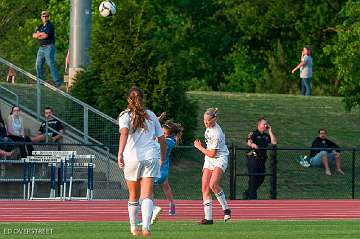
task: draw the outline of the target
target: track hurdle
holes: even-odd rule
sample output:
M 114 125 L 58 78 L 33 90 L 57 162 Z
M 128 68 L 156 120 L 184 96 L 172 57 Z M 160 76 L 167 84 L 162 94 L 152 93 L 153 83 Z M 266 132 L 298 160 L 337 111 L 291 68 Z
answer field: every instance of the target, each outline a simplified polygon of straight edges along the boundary
M 65 200 L 66 196 L 66 164 L 70 157 L 76 156 L 76 151 L 33 151 L 33 156 L 29 156 L 25 159 L 27 163 L 28 170 L 28 199 L 47 199 Z M 46 182 L 50 180 L 50 193 L 48 198 L 34 197 L 35 186 L 35 182 Z M 50 179 L 45 179 L 35 178 L 35 164 L 47 164 L 50 168 Z M 58 178 L 58 183 L 60 186 L 60 190 L 59 195 L 60 196 L 56 197 L 56 170 L 59 173 Z M 31 180 L 31 185 L 29 184 Z
M 69 184 L 69 188 L 67 200 L 78 199 L 82 199 L 89 200 L 93 199 L 93 170 L 95 167 L 95 163 L 94 165 L 93 161 L 95 157 L 94 155 L 74 155 L 74 156 L 70 158 L 70 162 L 66 165 L 66 168 L 70 167 L 71 170 L 70 175 Z M 77 169 L 76 168 L 80 169 L 81 168 L 87 168 L 87 187 L 86 196 L 84 197 L 73 197 L 72 195 L 73 183 L 75 181 L 74 176 L 74 169 Z M 79 160 L 86 160 L 90 162 L 75 162 Z

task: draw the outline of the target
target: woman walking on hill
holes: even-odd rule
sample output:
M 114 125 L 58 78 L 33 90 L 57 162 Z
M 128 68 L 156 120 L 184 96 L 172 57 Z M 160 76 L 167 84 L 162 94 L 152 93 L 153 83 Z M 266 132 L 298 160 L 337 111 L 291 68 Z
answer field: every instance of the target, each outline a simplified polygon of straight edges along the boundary
M 216 122 L 218 109 L 216 108 L 208 108 L 204 114 L 203 121 L 206 128 L 205 134 L 206 148 L 203 147 L 200 140 L 196 139 L 194 142 L 194 146 L 202 152 L 205 156 L 205 160 L 203 168 L 202 181 L 202 190 L 203 202 L 205 218 L 200 221 L 200 224 L 213 224 L 212 211 L 212 201 L 211 190 L 216 195 L 217 199 L 221 205 L 224 213 L 224 222 L 228 221 L 231 217 L 231 211 L 228 206 L 224 192 L 220 186 L 221 178 L 227 167 L 229 151 L 225 143 L 225 136 L 221 128 Z
M 310 48 L 304 46 L 301 57 L 301 61 L 292 71 L 293 75 L 298 69 L 300 69 L 301 87 L 301 94 L 309 96 L 312 95 L 311 79 L 312 75 L 312 69 L 313 61 Z
M 150 236 L 150 222 L 154 205 L 153 200 L 153 179 L 160 176 L 160 164 L 165 160 L 166 145 L 161 126 L 155 114 L 144 107 L 144 96 L 142 91 L 138 87 L 133 87 L 128 92 L 128 108 L 119 114 L 119 125 L 120 133 L 118 155 L 118 166 L 123 169 L 129 192 L 128 210 L 129 216 L 131 234 L 136 235 L 141 234 L 138 227 L 139 198 L 142 198 L 141 210 L 142 212 L 142 232 L 143 236 Z M 160 145 L 160 162 L 156 143 L 153 137 L 156 137 Z

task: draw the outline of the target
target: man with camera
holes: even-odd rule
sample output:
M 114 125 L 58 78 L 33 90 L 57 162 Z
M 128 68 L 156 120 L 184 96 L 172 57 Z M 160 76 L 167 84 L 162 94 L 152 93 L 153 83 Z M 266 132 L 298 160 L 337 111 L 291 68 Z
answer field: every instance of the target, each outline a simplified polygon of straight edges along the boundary
M 265 170 L 265 165 L 267 157 L 267 148 L 269 144 L 276 145 L 277 141 L 275 136 L 270 125 L 265 118 L 260 118 L 257 123 L 257 129 L 249 133 L 247 140 L 247 145 L 249 146 L 249 150 L 247 154 L 247 161 L 248 171 L 249 175 L 248 188 L 243 194 L 243 199 L 257 199 L 257 190 L 262 184 L 264 182 L 266 169 Z M 265 132 L 268 131 L 268 133 Z

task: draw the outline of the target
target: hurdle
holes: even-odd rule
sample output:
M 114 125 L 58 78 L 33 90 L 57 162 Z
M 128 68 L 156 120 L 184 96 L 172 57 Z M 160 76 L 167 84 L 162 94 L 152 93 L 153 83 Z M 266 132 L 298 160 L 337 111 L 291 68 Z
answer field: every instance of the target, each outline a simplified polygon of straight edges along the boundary
M 76 151 L 33 151 L 33 156 L 29 156 L 25 159 L 27 170 L 28 180 L 27 178 L 28 186 L 27 198 L 30 200 L 36 199 L 40 200 L 43 199 L 47 200 L 51 199 L 60 200 L 65 200 L 66 196 L 66 165 L 70 157 L 76 155 Z M 35 186 L 35 182 L 50 182 L 50 192 L 49 197 L 45 198 L 38 197 L 34 197 Z M 50 179 L 35 179 L 35 164 L 47 164 L 50 168 Z M 58 183 L 60 186 L 60 190 L 59 195 L 60 196 L 56 197 L 56 172 L 59 167 Z
M 95 167 L 95 165 L 93 162 L 95 155 L 72 155 L 74 156 L 70 157 L 70 162 L 66 164 L 66 168 L 70 167 L 71 169 L 69 184 L 68 197 L 65 198 L 68 200 L 76 199 L 81 200 L 89 200 L 93 199 L 93 171 Z M 73 197 L 72 195 L 73 183 L 75 181 L 74 176 L 74 169 L 77 168 L 87 168 L 87 187 L 86 196 L 84 197 Z M 88 160 L 91 162 L 74 162 L 77 160 Z

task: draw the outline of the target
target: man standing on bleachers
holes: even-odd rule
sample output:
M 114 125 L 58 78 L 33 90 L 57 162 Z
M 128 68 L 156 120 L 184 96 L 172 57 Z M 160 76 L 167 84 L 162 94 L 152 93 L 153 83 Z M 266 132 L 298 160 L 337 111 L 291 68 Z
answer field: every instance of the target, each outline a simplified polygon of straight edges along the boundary
M 63 81 L 59 78 L 55 60 L 55 29 L 53 24 L 49 20 L 49 11 L 41 11 L 41 19 L 42 23 L 38 26 L 32 36 L 35 39 L 39 39 L 39 48 L 37 53 L 36 66 L 37 77 L 44 80 L 43 70 L 43 66 L 45 62 L 48 64 L 55 87 L 59 88 Z
M 37 142 L 46 141 L 46 139 L 51 142 L 55 142 L 59 141 L 64 131 L 64 129 L 62 123 L 58 120 L 53 117 L 53 111 L 51 107 L 45 107 L 44 111 L 45 121 L 42 122 L 40 127 L 39 130 L 38 135 L 32 138 L 32 142 Z

